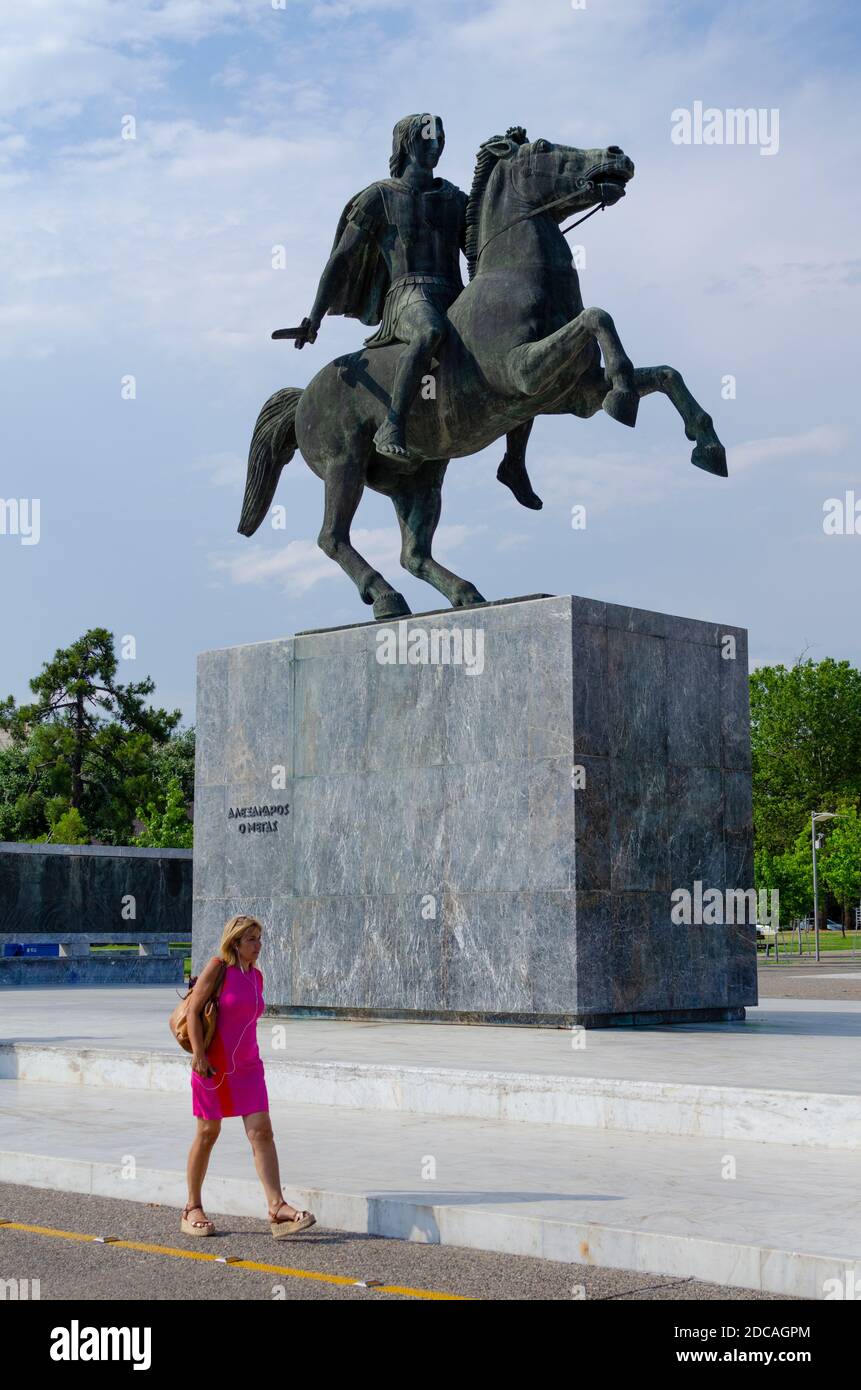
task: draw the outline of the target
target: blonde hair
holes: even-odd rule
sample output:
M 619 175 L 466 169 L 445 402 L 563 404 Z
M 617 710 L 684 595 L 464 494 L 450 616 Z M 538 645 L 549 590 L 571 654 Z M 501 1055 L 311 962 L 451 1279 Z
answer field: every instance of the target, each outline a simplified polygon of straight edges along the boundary
M 253 916 L 239 914 L 228 920 L 223 929 L 221 941 L 218 952 L 218 957 L 228 965 L 238 965 L 238 956 L 236 944 L 245 932 L 250 928 L 259 928 L 262 934 L 263 928 L 261 922 Z

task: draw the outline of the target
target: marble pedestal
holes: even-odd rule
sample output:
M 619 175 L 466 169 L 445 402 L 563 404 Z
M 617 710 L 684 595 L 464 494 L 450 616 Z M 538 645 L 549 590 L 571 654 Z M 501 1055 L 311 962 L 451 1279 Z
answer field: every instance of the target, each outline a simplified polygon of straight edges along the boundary
M 240 910 L 263 920 L 266 1007 L 277 1012 L 587 1026 L 739 1018 L 756 999 L 755 926 L 673 922 L 673 890 L 753 888 L 746 633 L 741 629 L 565 596 L 526 599 L 325 631 L 201 654 L 198 665 L 193 954 L 196 972 L 217 947 L 224 921 Z

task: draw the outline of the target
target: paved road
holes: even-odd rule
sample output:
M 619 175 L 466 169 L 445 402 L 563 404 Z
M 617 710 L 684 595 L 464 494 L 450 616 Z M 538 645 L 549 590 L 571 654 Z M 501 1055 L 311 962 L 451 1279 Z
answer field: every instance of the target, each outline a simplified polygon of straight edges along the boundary
M 779 964 L 765 963 L 760 956 L 758 972 L 760 998 L 845 1000 L 861 1000 L 861 959 L 841 959 L 842 952 L 830 952 L 818 963 L 812 958 L 785 958 Z
M 704 1300 L 775 1301 L 775 1296 L 670 1277 L 588 1267 L 313 1228 L 309 1233 L 282 1242 L 273 1240 L 264 1221 L 218 1216 L 213 1207 L 207 1212 L 223 1233 L 201 1241 L 180 1234 L 178 1209 L 0 1183 L 0 1219 L 66 1234 L 42 1234 L 0 1225 L 0 1280 L 39 1280 L 40 1300 L 357 1300 L 376 1299 L 410 1301 L 437 1299 L 571 1301 L 583 1289 L 587 1300 Z M 111 1236 L 161 1248 L 158 1252 L 68 1238 L 73 1234 Z M 233 1256 L 271 1268 L 255 1269 L 215 1263 L 216 1256 Z M 380 1289 L 358 1286 L 354 1281 L 382 1280 Z M 188 1259 L 186 1253 L 209 1257 Z

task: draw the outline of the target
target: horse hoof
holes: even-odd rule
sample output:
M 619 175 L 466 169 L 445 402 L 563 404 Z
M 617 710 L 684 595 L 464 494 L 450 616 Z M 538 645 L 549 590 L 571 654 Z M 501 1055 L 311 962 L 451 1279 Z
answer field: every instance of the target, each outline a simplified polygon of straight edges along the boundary
M 636 391 L 614 388 L 605 397 L 603 401 L 603 408 L 608 415 L 619 423 L 631 427 L 635 426 L 640 397 Z
M 487 601 L 477 590 L 473 589 L 460 597 L 452 603 L 452 608 L 463 608 L 486 604 Z
M 718 442 L 698 446 L 692 451 L 691 461 L 694 465 L 720 477 L 727 477 L 728 473 L 725 448 Z
M 388 591 L 373 601 L 373 609 L 375 620 L 385 620 L 407 616 L 411 615 L 411 610 L 402 595 L 394 591 Z

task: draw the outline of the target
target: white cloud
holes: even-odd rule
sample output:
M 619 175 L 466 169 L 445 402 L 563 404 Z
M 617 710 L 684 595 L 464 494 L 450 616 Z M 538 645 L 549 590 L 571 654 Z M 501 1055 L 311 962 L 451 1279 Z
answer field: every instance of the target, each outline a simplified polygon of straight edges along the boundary
M 207 473 L 210 484 L 215 487 L 229 487 L 241 490 L 245 480 L 247 461 L 237 453 L 223 452 L 207 455 L 196 461 L 193 467 Z
M 631 506 L 662 500 L 670 490 L 678 488 L 685 480 L 685 455 L 669 453 L 665 450 L 640 453 L 632 451 L 598 451 L 590 455 L 555 452 L 530 464 L 535 488 L 546 504 L 568 507 L 584 503 L 589 511 L 602 513 L 620 504 Z
M 320 550 L 316 542 L 306 539 L 289 541 L 283 548 L 274 550 L 255 544 L 242 553 L 211 555 L 210 560 L 213 569 L 225 572 L 233 583 L 239 585 L 279 583 L 290 595 L 302 595 L 324 580 L 346 577 L 340 567 Z M 356 529 L 351 532 L 351 543 L 376 569 L 385 574 L 400 568 L 400 531 L 394 522 L 390 528 Z M 444 554 L 461 547 L 485 530 L 485 526 L 454 524 L 440 526 L 435 536 L 434 553 L 436 558 L 444 560 Z
M 193 42 L 241 20 L 243 27 L 253 25 L 261 9 L 247 0 L 62 0 L 28 0 L 23 4 L 4 4 L 4 40 L 0 55 L 0 110 L 11 112 L 40 107 L 59 121 L 81 108 L 81 103 L 106 93 L 135 86 L 156 87 L 164 81 L 173 64 L 157 47 L 160 42 Z
M 119 316 L 135 329 L 137 340 L 170 345 L 172 352 L 197 361 L 202 353 L 242 349 L 255 339 L 263 346 L 276 321 L 307 310 L 312 281 L 324 263 L 328 244 L 297 246 L 287 214 L 291 188 L 303 187 L 314 169 L 332 162 L 336 141 L 317 135 L 305 141 L 229 130 L 210 131 L 192 122 L 141 122 L 135 142 L 111 138 L 64 150 L 47 177 L 13 192 L 0 211 L 0 231 L 11 267 L 6 302 L 51 317 L 58 343 L 71 305 L 85 307 L 85 333 L 96 344 Z M 272 246 L 288 244 L 288 264 L 284 272 L 272 269 Z
M 679 450 L 653 449 L 649 451 L 598 451 L 590 455 L 554 451 L 529 462 L 537 493 L 548 503 L 569 506 L 584 504 L 595 513 L 601 513 L 620 505 L 638 505 L 661 501 L 694 481 L 688 453 Z M 840 425 L 822 425 L 792 436 L 777 436 L 744 442 L 727 450 L 729 480 L 769 463 L 834 456 L 848 443 L 848 432 Z
M 836 425 L 822 425 L 793 436 L 779 436 L 749 441 L 732 448 L 728 453 L 728 468 L 731 476 L 763 464 L 800 458 L 831 456 L 839 453 L 848 442 L 849 434 L 844 427 Z
M 377 12 L 405 10 L 414 9 L 414 0 L 317 0 L 311 6 L 309 12 L 311 18 L 316 21 L 328 22 L 334 20 L 342 20 Z

